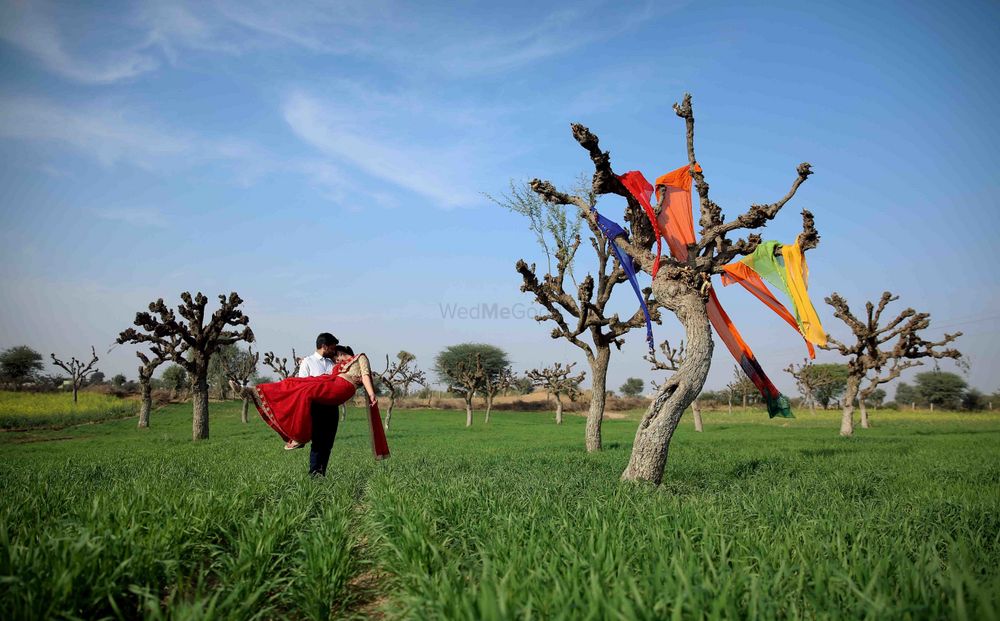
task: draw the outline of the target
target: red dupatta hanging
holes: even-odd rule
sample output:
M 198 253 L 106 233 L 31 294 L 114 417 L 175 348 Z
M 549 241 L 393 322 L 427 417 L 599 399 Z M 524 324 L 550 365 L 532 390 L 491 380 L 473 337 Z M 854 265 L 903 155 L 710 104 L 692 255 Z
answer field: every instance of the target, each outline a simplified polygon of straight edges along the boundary
M 371 443 L 375 460 L 379 461 L 390 458 L 390 454 L 378 404 L 372 404 L 365 394 L 365 401 L 367 416 L 370 432 Z M 332 369 L 331 374 L 336 374 L 341 372 L 363 354 L 359 354 L 337 364 Z

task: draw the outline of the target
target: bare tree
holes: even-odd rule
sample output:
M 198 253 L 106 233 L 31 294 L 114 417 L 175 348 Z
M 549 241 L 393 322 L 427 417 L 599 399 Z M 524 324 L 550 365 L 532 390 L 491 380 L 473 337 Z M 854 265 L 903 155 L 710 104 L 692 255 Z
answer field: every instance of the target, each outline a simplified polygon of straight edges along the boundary
M 816 382 L 820 379 L 816 374 L 811 372 L 813 364 L 809 359 L 805 359 L 801 365 L 790 364 L 784 370 L 791 375 L 796 381 L 796 385 L 805 402 L 807 402 L 810 409 L 810 413 L 815 414 L 815 394 L 817 387 Z
M 245 391 L 255 375 L 260 358 L 259 352 L 253 352 L 249 346 L 246 351 L 240 351 L 234 356 L 221 358 L 223 368 L 228 379 L 233 385 L 234 392 L 238 395 L 244 395 Z M 243 396 L 241 408 L 241 421 L 245 424 L 249 422 L 248 414 L 250 401 L 247 396 Z
M 118 342 L 145 343 L 160 346 L 166 352 L 171 346 L 171 336 L 177 336 L 184 346 L 183 352 L 176 348 L 171 353 L 171 359 L 191 374 L 192 387 L 193 417 L 192 431 L 194 440 L 207 439 L 209 435 L 208 402 L 208 367 L 211 358 L 221 347 L 241 341 L 254 342 L 254 334 L 247 325 L 249 320 L 239 308 L 243 301 L 236 292 L 219 296 L 220 306 L 211 316 L 206 316 L 207 297 L 200 292 L 193 297 L 188 291 L 181 294 L 183 304 L 177 306 L 177 313 L 166 305 L 162 298 L 150 303 L 148 312 L 138 312 L 133 323 L 139 330 L 128 328 L 119 335 Z
M 493 403 L 496 395 L 507 390 L 512 386 L 514 380 L 514 376 L 510 366 L 504 366 L 497 372 L 493 374 L 487 373 L 484 374 L 482 391 L 484 395 L 486 403 L 486 408 L 484 422 L 489 424 Z
M 855 339 L 850 345 L 828 337 L 828 349 L 834 349 L 848 359 L 848 380 L 844 400 L 840 433 L 843 437 L 853 435 L 854 427 L 853 413 L 855 400 L 860 398 L 863 418 L 862 426 L 866 428 L 870 425 L 863 403 L 878 387 L 899 377 L 903 370 L 922 365 L 921 358 L 944 359 L 961 359 L 961 353 L 954 349 L 939 349 L 957 339 L 962 333 L 945 334 L 942 340 L 935 342 L 925 340 L 919 333 L 930 326 L 930 313 L 918 313 L 909 307 L 884 325 L 880 325 L 882 315 L 887 305 L 899 298 L 886 291 L 882 295 L 878 303 L 866 302 L 866 315 L 862 321 L 852 313 L 846 300 L 836 293 L 826 298 L 826 303 L 833 307 L 835 316 L 846 324 Z M 868 386 L 861 388 L 867 378 Z
M 296 373 L 298 357 L 293 347 L 291 359 L 287 358 L 278 358 L 274 351 L 265 352 L 263 356 L 263 363 L 274 371 L 278 376 L 280 380 L 286 379 Z M 289 368 L 289 362 L 291 362 L 291 366 Z
M 745 411 L 748 405 L 748 400 L 754 395 L 758 393 L 755 385 L 746 375 L 739 365 L 734 365 L 733 376 L 733 380 L 727 387 L 731 393 L 735 393 L 741 397 L 742 407 Z
M 386 432 L 390 427 L 392 414 L 397 397 L 400 393 L 407 394 L 409 386 L 415 383 L 426 386 L 427 380 L 424 372 L 411 365 L 415 362 L 416 357 L 408 352 L 400 351 L 397 355 L 396 361 L 390 364 L 388 354 L 386 358 L 386 369 L 376 378 L 389 390 L 389 406 L 385 416 L 384 425 Z
M 558 362 L 551 366 L 529 370 L 525 374 L 534 386 L 544 388 L 546 392 L 554 397 L 556 401 L 555 423 L 560 425 L 563 421 L 563 403 L 561 399 L 565 396 L 574 402 L 580 395 L 580 384 L 585 380 L 586 372 L 582 371 L 577 375 L 571 375 L 576 362 L 564 365 Z
M 650 290 L 658 305 L 674 313 L 685 329 L 686 355 L 678 370 L 659 387 L 637 430 L 629 463 L 621 479 L 661 482 L 668 454 L 670 441 L 683 413 L 702 390 L 711 362 L 713 343 L 707 308 L 711 276 L 722 273 L 724 265 L 755 250 L 762 239 L 755 233 L 733 243 L 727 236 L 734 231 L 760 229 L 776 216 L 812 172 L 809 163 L 799 164 L 792 186 L 783 197 L 772 203 L 751 205 L 746 212 L 729 221 L 725 220 L 720 206 L 711 200 L 705 176 L 695 164 L 694 119 L 690 95 L 685 95 L 683 102 L 673 106 L 676 114 L 686 122 L 688 160 L 700 204 L 700 239 L 689 246 L 688 259 L 682 262 L 665 256 Z M 655 239 L 655 233 L 642 208 L 612 170 L 609 153 L 601 151 L 597 137 L 583 125 L 572 124 L 573 136 L 588 153 L 595 168 L 592 187 L 595 195 L 616 194 L 627 200 L 625 218 L 631 229 L 631 236 L 616 239 L 621 248 L 647 273 L 652 273 L 655 258 L 650 249 Z M 532 271 L 526 270 L 525 289 L 541 292 L 540 300 L 550 311 L 550 317 L 560 323 L 555 335 L 573 339 L 580 333 L 566 323 L 555 304 L 570 308 L 580 308 L 575 300 L 561 292 L 561 287 L 548 287 L 538 282 Z M 534 179 L 531 188 L 547 201 L 577 206 L 593 230 L 598 224 L 591 197 L 570 195 L 557 190 L 551 183 Z M 806 250 L 816 247 L 819 239 L 811 212 L 803 211 L 803 230 L 798 238 L 799 248 Z M 592 321 L 590 312 L 582 312 L 584 326 Z M 641 324 L 641 314 L 636 314 L 629 323 Z M 557 275 L 555 284 L 562 284 Z
M 482 389 L 486 373 L 482 363 L 481 355 L 476 354 L 474 364 L 467 361 L 458 362 L 454 367 L 449 378 L 448 391 L 458 394 L 463 397 L 466 408 L 466 427 L 471 427 L 473 422 L 472 413 L 472 403 L 476 392 Z
M 177 334 L 167 336 L 164 347 L 155 343 L 151 345 L 148 352 L 137 351 L 136 354 L 140 361 L 138 371 L 141 393 L 141 403 L 138 428 L 148 428 L 150 423 L 150 417 L 152 406 L 152 378 L 155 371 L 160 365 L 172 359 L 173 352 L 177 351 L 186 352 L 186 347 Z M 125 342 L 118 338 L 119 344 Z
M 95 348 L 92 345 L 92 359 L 86 363 L 73 357 L 67 362 L 58 359 L 53 352 L 50 355 L 54 364 L 69 373 L 72 384 L 72 395 L 74 404 L 78 403 L 78 393 L 80 388 L 88 376 L 99 370 L 94 366 L 98 361 Z
M 607 377 L 612 345 L 620 350 L 627 331 L 645 326 L 645 317 L 641 308 L 623 322 L 617 314 L 606 315 L 606 309 L 616 285 L 627 281 L 627 274 L 612 251 L 609 240 L 602 234 L 595 218 L 586 217 L 591 233 L 590 242 L 597 259 L 596 277 L 588 273 L 576 288 L 575 295 L 566 291 L 565 275 L 571 271 L 574 257 L 581 243 L 580 235 L 555 237 L 556 268 L 554 275 L 551 269 L 539 280 L 535 264 L 528 265 L 522 258 L 515 265 L 523 280 L 521 291 L 533 293 L 536 301 L 548 312 L 535 317 L 538 322 L 551 321 L 556 324 L 551 333 L 553 339 L 565 339 L 583 351 L 591 370 L 591 400 L 585 432 L 585 444 L 588 451 L 599 451 L 602 445 L 601 429 L 606 401 Z M 546 202 L 557 205 L 576 205 L 584 216 L 596 205 L 598 185 L 580 190 L 572 203 L 555 200 L 544 192 L 537 179 L 531 182 L 531 189 Z M 647 288 L 643 292 L 652 320 L 659 324 L 660 318 L 655 302 L 651 297 L 651 290 Z M 646 236 L 651 238 L 652 233 L 648 221 L 646 225 Z

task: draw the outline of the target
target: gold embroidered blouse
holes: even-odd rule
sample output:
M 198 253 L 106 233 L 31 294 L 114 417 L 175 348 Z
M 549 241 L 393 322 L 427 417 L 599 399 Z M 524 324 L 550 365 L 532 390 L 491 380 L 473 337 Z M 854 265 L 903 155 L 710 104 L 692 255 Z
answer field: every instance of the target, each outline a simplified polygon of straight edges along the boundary
M 362 379 L 365 375 L 371 375 L 371 369 L 368 357 L 362 353 L 356 357 L 353 361 L 340 372 L 340 375 L 357 386 L 361 385 Z

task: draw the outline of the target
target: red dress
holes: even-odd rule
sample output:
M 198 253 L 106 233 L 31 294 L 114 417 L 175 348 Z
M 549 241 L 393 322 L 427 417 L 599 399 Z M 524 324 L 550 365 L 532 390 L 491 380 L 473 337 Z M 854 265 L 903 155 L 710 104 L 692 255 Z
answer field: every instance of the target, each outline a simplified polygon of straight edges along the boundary
M 339 406 L 347 402 L 356 393 L 356 384 L 339 374 L 360 358 L 362 354 L 343 363 L 335 365 L 330 374 L 316 377 L 290 378 L 278 382 L 261 384 L 254 387 L 260 402 L 257 408 L 263 420 L 286 441 L 291 440 L 304 444 L 311 440 L 312 426 L 311 403 Z M 378 408 L 376 404 L 368 408 L 373 451 L 377 460 L 384 459 L 390 456 Z M 367 370 L 367 357 L 364 362 Z

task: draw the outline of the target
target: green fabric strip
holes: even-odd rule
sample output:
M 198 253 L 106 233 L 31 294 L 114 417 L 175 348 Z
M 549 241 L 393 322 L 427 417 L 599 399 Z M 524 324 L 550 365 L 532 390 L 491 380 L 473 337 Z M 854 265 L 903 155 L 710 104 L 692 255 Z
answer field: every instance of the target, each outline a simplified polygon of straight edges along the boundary
M 788 300 L 792 299 L 785 277 L 786 272 L 783 259 L 779 256 L 775 256 L 775 249 L 780 246 L 780 242 L 772 240 L 760 243 L 752 254 L 741 260 L 769 283 L 784 293 Z
M 791 406 L 789 400 L 783 394 L 779 394 L 777 397 L 769 398 L 765 398 L 769 416 L 769 418 L 779 417 L 784 418 L 795 418 L 791 410 Z

